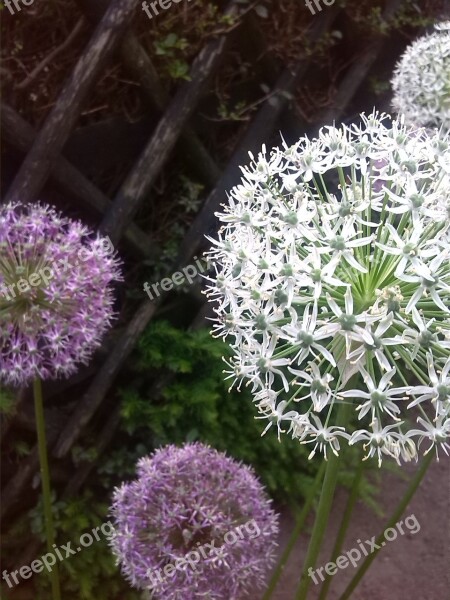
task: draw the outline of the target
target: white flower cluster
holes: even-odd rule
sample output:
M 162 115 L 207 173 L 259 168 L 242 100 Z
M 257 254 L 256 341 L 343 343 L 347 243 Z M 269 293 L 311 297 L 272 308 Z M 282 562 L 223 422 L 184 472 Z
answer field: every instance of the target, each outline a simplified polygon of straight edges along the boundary
M 323 127 L 317 139 L 304 138 L 292 147 L 275 148 L 268 157 L 265 148 L 243 171 L 242 183 L 232 190 L 224 213 L 219 215 L 223 225 L 210 253 L 217 274 L 209 280 L 207 296 L 216 303 L 215 334 L 229 339 L 235 356 L 228 362 L 230 379 L 249 384 L 262 418 L 278 428 L 278 434 L 286 431 L 315 451 L 338 453 L 343 438 L 351 445 L 363 441 L 367 456 L 390 455 L 397 460 L 417 458 L 417 446 L 426 440 L 427 450 L 440 447 L 447 453 L 450 424 L 450 137 L 429 136 L 425 130 L 410 130 L 400 121 L 376 113 L 363 117 L 361 126 Z M 347 428 L 332 425 L 337 403 L 352 403 L 354 415 Z M 414 412 L 420 427 L 410 420 Z
M 408 123 L 418 126 L 430 126 L 443 127 L 446 131 L 450 130 L 450 21 L 436 26 L 436 32 L 418 39 L 409 46 L 396 67 L 392 81 L 392 85 L 394 93 L 393 106 L 396 111 L 405 115 Z

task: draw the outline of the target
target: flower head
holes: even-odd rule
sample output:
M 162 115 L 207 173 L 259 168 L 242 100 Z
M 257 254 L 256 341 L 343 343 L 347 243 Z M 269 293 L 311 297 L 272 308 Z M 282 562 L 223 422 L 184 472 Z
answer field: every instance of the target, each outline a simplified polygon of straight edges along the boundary
M 111 541 L 112 547 L 124 574 L 133 586 L 139 589 L 151 589 L 156 599 L 195 600 L 200 597 L 218 600 L 238 600 L 253 594 L 262 584 L 273 560 L 276 535 L 278 531 L 277 518 L 261 485 L 251 469 L 200 443 L 193 443 L 182 447 L 166 446 L 138 463 L 138 479 L 115 490 L 112 511 L 115 524 L 115 532 Z
M 12 385 L 24 385 L 36 378 L 46 379 L 69 375 L 76 371 L 77 363 L 86 363 L 112 321 L 114 297 L 111 283 L 121 279 L 118 261 L 109 239 L 96 236 L 79 222 L 63 217 L 49 206 L 37 204 L 9 204 L 0 208 L 0 380 Z
M 323 128 L 316 140 L 302 139 L 292 147 L 276 148 L 269 157 L 265 149 L 256 161 L 244 169 L 243 183 L 230 191 L 230 203 L 219 216 L 223 225 L 210 253 L 218 275 L 209 279 L 207 294 L 216 304 L 216 333 L 229 340 L 235 356 L 227 363 L 234 382 L 250 384 L 260 416 L 303 443 L 314 443 L 314 451 L 338 453 L 340 441 L 363 442 L 367 455 L 409 460 L 417 454 L 413 438 L 438 440 L 426 433 L 407 435 L 411 418 L 445 421 L 449 414 L 448 382 L 450 343 L 450 135 L 407 127 L 403 121 L 375 113 L 362 116 L 362 125 Z M 333 424 L 336 403 L 349 402 L 354 406 L 354 420 L 344 429 Z
M 405 115 L 408 122 L 418 126 L 441 126 L 446 130 L 450 130 L 450 21 L 437 26 L 434 33 L 419 38 L 408 47 L 396 67 L 392 81 L 394 93 L 393 106 L 395 110 Z

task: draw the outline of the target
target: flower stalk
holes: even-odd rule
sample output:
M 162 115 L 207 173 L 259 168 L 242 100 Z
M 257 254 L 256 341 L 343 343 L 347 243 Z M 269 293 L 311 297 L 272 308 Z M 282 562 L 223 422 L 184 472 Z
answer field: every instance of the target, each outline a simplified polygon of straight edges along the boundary
M 42 492 L 46 538 L 48 552 L 54 553 L 55 533 L 53 519 L 49 468 L 48 463 L 45 423 L 43 403 L 42 386 L 40 379 L 35 379 L 33 385 L 36 425 L 40 466 Z M 61 600 L 58 565 L 54 564 L 50 575 L 51 579 L 52 595 L 53 600 Z
M 331 509 L 333 502 L 338 476 L 339 468 L 341 461 L 341 455 L 337 455 L 333 453 L 328 459 L 325 475 L 318 507 L 310 540 L 305 560 L 299 586 L 294 600 L 306 600 L 311 580 L 308 574 L 309 569 L 314 569 L 320 550 L 328 522 Z M 348 403 L 340 403 L 336 420 L 340 427 L 347 424 L 351 414 L 351 405 Z
M 336 539 L 331 556 L 330 561 L 335 563 L 340 554 L 351 519 L 356 502 L 359 495 L 361 479 L 366 465 L 366 462 L 360 461 L 358 465 L 346 506 L 339 530 Z M 320 592 L 318 600 L 326 600 L 331 581 L 331 576 L 327 573 Z
M 345 590 L 338 600 L 349 600 L 357 586 L 375 559 L 382 546 L 384 538 L 384 532 L 388 529 L 394 527 L 400 519 L 418 488 L 426 473 L 432 461 L 433 455 L 430 453 L 423 459 L 422 463 L 415 476 L 408 487 L 406 492 L 394 511 L 381 533 L 377 538 L 375 544 L 375 550 L 365 558 L 354 576 L 347 586 Z
M 296 520 L 296 524 L 274 571 L 271 579 L 262 600 L 270 600 L 274 592 L 288 560 L 294 547 L 302 531 L 306 519 L 311 509 L 317 493 L 323 480 L 326 464 L 323 460 L 318 470 L 313 484 L 310 490 L 303 507 Z

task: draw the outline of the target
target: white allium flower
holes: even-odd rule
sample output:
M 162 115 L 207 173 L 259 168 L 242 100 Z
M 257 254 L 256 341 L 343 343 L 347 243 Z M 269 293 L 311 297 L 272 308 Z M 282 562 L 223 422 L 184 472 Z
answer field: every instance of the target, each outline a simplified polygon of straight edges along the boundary
M 449 134 L 407 128 L 402 121 L 375 113 L 362 117 L 361 125 L 322 128 L 317 139 L 302 139 L 292 147 L 284 145 L 268 154 L 266 149 L 243 170 L 243 182 L 230 191 L 229 203 L 219 216 L 223 224 L 210 255 L 217 272 L 209 279 L 207 294 L 217 304 L 214 334 L 229 340 L 234 353 L 226 371 L 234 386 L 248 383 L 261 418 L 269 420 L 265 431 L 275 424 L 278 434 L 285 433 L 305 444 L 313 444 L 313 451 L 339 453 L 339 440 L 363 444 L 367 458 L 391 456 L 397 461 L 417 458 L 417 440 L 427 439 L 434 448 L 446 450 L 445 439 L 449 432 L 450 406 L 450 155 Z M 350 402 L 354 410 L 350 423 L 344 428 L 335 426 L 336 404 Z
M 408 386 L 395 388 L 389 387 L 396 372 L 395 368 L 383 375 L 379 383 L 376 385 L 372 378 L 365 369 L 361 367 L 364 382 L 368 388 L 368 392 L 361 390 L 350 390 L 341 392 L 338 397 L 345 398 L 361 398 L 367 400 L 363 404 L 359 404 L 356 409 L 359 413 L 359 419 L 363 418 L 369 411 L 371 412 L 372 420 L 376 419 L 379 411 L 388 413 L 395 421 L 399 420 L 395 415 L 401 412 L 399 407 L 394 403 L 396 401 L 409 399 L 404 394 L 410 390 Z
M 406 50 L 396 67 L 392 81 L 392 85 L 394 93 L 393 106 L 396 111 L 405 115 L 408 123 L 418 126 L 430 126 L 443 127 L 447 132 L 450 128 L 450 21 L 437 26 L 435 32 L 417 39 Z

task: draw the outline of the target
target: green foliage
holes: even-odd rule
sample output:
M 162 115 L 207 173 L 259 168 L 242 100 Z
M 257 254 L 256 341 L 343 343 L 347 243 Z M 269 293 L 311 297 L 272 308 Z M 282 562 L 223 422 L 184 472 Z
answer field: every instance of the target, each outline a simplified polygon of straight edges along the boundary
M 192 215 L 198 212 L 203 198 L 204 185 L 189 177 L 180 170 L 170 182 L 166 191 L 168 197 L 175 199 L 167 214 L 160 218 L 160 229 L 155 234 L 156 243 L 161 247 L 161 251 L 151 258 L 142 260 L 143 271 L 139 276 L 140 281 L 158 282 L 173 272 L 173 265 L 178 255 L 180 245 L 192 220 Z M 140 284 L 138 289 L 130 289 L 126 292 L 129 297 L 142 300 L 142 288 Z
M 204 185 L 196 182 L 181 174 L 180 177 L 180 181 L 178 199 L 178 203 L 183 209 L 186 214 L 195 213 L 199 210 L 202 199 L 202 193 L 204 189 Z
M 95 536 L 92 529 L 100 528 L 102 524 L 108 522 L 109 500 L 112 487 L 123 475 L 129 476 L 134 468 L 137 457 L 145 453 L 145 448 L 139 447 L 132 452 L 121 449 L 120 454 L 122 462 L 128 464 L 123 473 L 110 473 L 105 479 L 101 474 L 107 495 L 102 491 L 85 491 L 72 500 L 58 501 L 52 493 L 52 509 L 57 537 L 57 547 L 64 560 L 58 563 L 63 598 L 76 598 L 80 600 L 137 600 L 142 597 L 128 585 L 120 573 L 106 539 L 100 529 Z M 31 531 L 42 544 L 33 556 L 25 555 L 30 562 L 46 554 L 44 514 L 41 497 L 37 505 L 14 523 L 12 527 L 2 536 L 1 545 L 2 554 L 5 558 L 4 567 L 10 572 L 24 563 L 24 549 L 28 547 Z M 35 574 L 27 584 L 33 586 L 32 597 L 36 600 L 47 600 L 51 594 L 51 584 L 48 572 L 44 570 L 41 574 Z M 79 541 L 82 534 L 90 534 L 93 540 L 90 546 L 88 537 L 84 538 L 85 548 Z M 66 558 L 66 552 L 62 546 L 66 547 L 69 542 L 71 549 L 78 551 Z M 106 497 L 104 502 L 98 500 L 99 495 Z M 111 463 L 110 456 L 106 462 Z M 16 599 L 13 593 L 11 600 Z
M 98 482 L 110 493 L 114 486 L 118 485 L 122 481 L 135 477 L 136 464 L 139 458 L 149 453 L 153 448 L 149 442 L 147 445 L 139 443 L 126 448 L 122 447 L 111 450 L 103 459 L 97 470 L 98 478 Z
M 72 448 L 71 452 L 72 460 L 75 466 L 77 466 L 82 463 L 94 463 L 98 456 L 97 448 L 93 447 L 85 448 L 77 445 Z
M 370 87 L 374 94 L 379 95 L 384 94 L 389 91 L 391 86 L 390 81 L 383 80 L 378 78 L 379 77 L 373 77 L 369 78 L 369 83 Z
M 244 116 L 247 109 L 247 103 L 244 101 L 238 101 L 233 108 L 229 108 L 224 101 L 220 101 L 218 108 L 218 113 L 219 117 L 223 120 L 235 121 L 248 120 L 248 117 Z
M 107 600 L 120 597 L 121 600 L 136 600 L 140 597 L 138 593 L 133 591 L 120 575 L 107 541 L 102 533 L 98 531 L 99 540 L 92 534 L 92 530 L 99 527 L 108 520 L 108 505 L 95 500 L 89 491 L 79 498 L 68 501 L 53 502 L 53 511 L 56 529 L 58 533 L 57 543 L 64 558 L 66 553 L 60 546 L 70 542 L 70 548 L 74 550 L 81 547 L 79 552 L 58 563 L 63 597 L 84 600 Z M 42 503 L 41 502 L 28 514 L 32 530 L 43 542 L 45 539 Z M 34 576 L 36 591 L 35 599 L 40 600 L 48 599 L 50 592 L 50 578 L 44 573 Z M 90 546 L 82 547 L 79 541 L 82 534 L 91 534 L 94 540 Z M 20 525 L 22 532 L 27 523 L 23 520 Z M 41 552 L 46 553 L 44 544 Z
M 15 413 L 16 400 L 13 394 L 9 390 L 4 387 L 0 385 L 0 415 L 7 417 L 12 417 Z
M 11 448 L 17 456 L 19 458 L 24 458 L 30 454 L 32 448 L 28 442 L 18 439 L 20 440 L 13 440 L 11 443 Z
M 308 449 L 285 436 L 280 444 L 273 429 L 261 438 L 261 434 L 266 424 L 254 418 L 257 414 L 248 390 L 228 393 L 227 384 L 224 380 L 222 356 L 228 354 L 228 346 L 221 341 L 211 337 L 208 330 L 185 331 L 175 328 L 163 320 L 152 324 L 142 335 L 135 358 L 133 384 L 121 390 L 123 419 L 128 433 L 148 441 L 150 437 L 154 447 L 170 443 L 181 444 L 187 441 L 201 441 L 253 466 L 260 477 L 274 496 L 285 501 L 298 499 L 306 493 L 319 464 L 307 460 Z M 159 391 L 153 390 L 152 383 L 156 370 L 165 369 L 164 384 Z
M 186 39 L 178 36 L 174 33 L 169 33 L 164 39 L 155 41 L 154 44 L 157 55 L 163 57 L 165 60 L 165 69 L 172 79 L 182 79 L 189 80 L 189 65 L 183 58 L 183 51 L 188 47 L 188 43 Z

